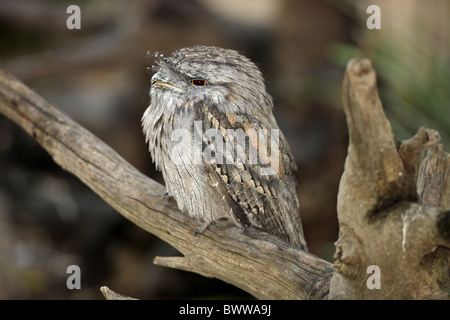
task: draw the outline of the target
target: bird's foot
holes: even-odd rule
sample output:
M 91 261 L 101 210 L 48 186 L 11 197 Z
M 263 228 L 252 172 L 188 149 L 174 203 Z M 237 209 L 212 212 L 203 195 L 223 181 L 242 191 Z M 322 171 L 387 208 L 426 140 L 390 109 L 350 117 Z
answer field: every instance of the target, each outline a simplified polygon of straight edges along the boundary
M 194 232 L 194 237 L 198 236 L 197 235 L 202 233 L 202 232 L 206 230 L 210 223 L 211 222 L 203 222 L 201 226 Z
M 173 198 L 173 196 L 170 192 L 166 191 L 166 193 L 165 191 L 161 197 L 163 199 L 169 198 L 169 197 Z

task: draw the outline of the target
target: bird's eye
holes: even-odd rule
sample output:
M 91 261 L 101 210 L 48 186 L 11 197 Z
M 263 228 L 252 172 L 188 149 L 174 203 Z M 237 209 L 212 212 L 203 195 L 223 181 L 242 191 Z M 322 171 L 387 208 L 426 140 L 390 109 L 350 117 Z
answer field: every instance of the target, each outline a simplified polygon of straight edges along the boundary
M 207 81 L 202 79 L 192 79 L 191 82 L 193 85 L 198 86 L 205 86 L 207 83 Z

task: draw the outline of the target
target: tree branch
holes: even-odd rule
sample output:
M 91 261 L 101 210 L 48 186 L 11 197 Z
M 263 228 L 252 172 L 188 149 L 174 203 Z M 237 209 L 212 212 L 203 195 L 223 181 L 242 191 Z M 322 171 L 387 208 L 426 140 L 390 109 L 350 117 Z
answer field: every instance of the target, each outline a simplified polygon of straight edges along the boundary
M 74 174 L 126 218 L 172 245 L 182 253 L 182 257 L 156 257 L 154 262 L 160 265 L 194 272 L 223 280 L 245 290 L 258 298 L 273 299 L 376 299 L 449 298 L 450 278 L 450 157 L 439 143 L 439 134 L 433 130 L 421 128 L 413 138 L 396 145 L 389 123 L 385 117 L 376 87 L 376 76 L 369 60 L 353 59 L 347 65 L 343 86 L 343 99 L 349 133 L 349 145 L 345 168 L 339 188 L 337 209 L 340 228 L 336 249 L 334 265 L 294 247 L 275 236 L 253 227 L 241 230 L 226 220 L 217 221 L 201 234 L 194 238 L 194 231 L 199 227 L 195 221 L 179 211 L 169 200 L 162 197 L 165 191 L 164 187 L 140 173 L 101 141 L 10 75 L 0 70 L 0 112 L 18 124 L 46 149 L 61 167 Z M 381 290 L 370 290 L 367 285 L 367 266 L 376 265 L 381 269 Z M 105 297 L 123 298 L 104 289 Z M 424 151 L 426 156 L 417 169 L 417 163 Z
M 448 298 L 450 282 L 449 272 L 450 244 L 448 233 L 450 214 L 447 208 L 427 206 L 428 203 L 440 205 L 444 201 L 427 201 L 423 204 L 409 202 L 417 199 L 416 183 L 417 177 L 417 162 L 421 153 L 439 142 L 439 134 L 433 130 L 421 128 L 417 135 L 396 147 L 389 122 L 385 117 L 376 87 L 376 75 L 368 59 L 353 59 L 348 63 L 343 84 L 343 99 L 349 133 L 349 144 L 344 173 L 340 182 L 337 207 L 340 230 L 339 239 L 336 243 L 335 263 L 334 267 L 337 272 L 333 275 L 329 298 L 376 299 Z M 448 185 L 450 181 L 448 171 L 441 172 L 442 167 L 449 168 L 448 162 L 436 169 L 431 147 L 428 152 L 430 158 L 420 171 L 430 173 L 421 175 L 421 194 L 434 193 L 435 184 Z M 381 270 L 381 290 L 370 290 L 365 284 L 368 277 L 367 267 L 376 264 Z M 438 194 L 445 194 L 445 188 L 441 188 Z M 430 178 L 440 171 L 437 179 Z M 423 175 L 429 180 L 424 181 Z
M 184 257 L 170 258 L 156 258 L 155 263 L 198 273 L 208 277 L 221 279 L 246 291 L 258 298 L 271 299 L 323 299 L 327 297 L 329 289 L 329 281 L 333 272 L 331 264 L 319 258 L 295 248 L 277 237 L 255 228 L 247 228 L 244 232 L 227 221 L 217 221 L 201 234 L 194 237 L 194 233 L 198 226 L 195 221 L 177 210 L 175 206 L 161 196 L 166 192 L 164 187 L 139 172 L 99 139 L 51 105 L 46 101 L 12 76 L 0 70 L 0 112 L 24 129 L 31 136 L 53 157 L 54 161 L 64 169 L 72 173 L 125 217 L 140 227 L 172 245 L 182 253 Z
M 102 286 L 100 289 L 105 298 L 105 299 L 110 300 L 137 300 L 137 299 L 127 296 L 125 296 L 113 291 L 107 287 L 106 286 Z
M 443 150 L 443 144 L 432 147 L 428 150 L 420 166 L 418 182 L 418 192 L 421 199 L 425 204 L 433 206 L 439 206 L 450 210 L 450 182 L 448 177 L 450 176 L 450 155 Z

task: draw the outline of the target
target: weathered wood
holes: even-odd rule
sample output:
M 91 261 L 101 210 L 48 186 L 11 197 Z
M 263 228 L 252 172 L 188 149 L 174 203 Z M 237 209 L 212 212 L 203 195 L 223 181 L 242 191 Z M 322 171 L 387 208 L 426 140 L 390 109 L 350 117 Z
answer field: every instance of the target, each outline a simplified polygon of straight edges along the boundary
M 377 299 L 449 298 L 450 281 L 449 276 L 450 241 L 444 230 L 448 224 L 450 213 L 444 208 L 409 202 L 416 199 L 417 160 L 425 149 L 438 143 L 439 135 L 433 130 L 421 128 L 416 136 L 400 144 L 398 150 L 395 145 L 390 125 L 385 117 L 376 87 L 376 75 L 368 59 L 353 59 L 347 66 L 343 84 L 343 99 L 349 133 L 349 144 L 344 173 L 340 182 L 337 208 L 340 227 L 340 234 L 336 245 L 335 262 L 334 267 L 337 272 L 333 275 L 329 298 Z M 370 265 L 379 266 L 381 273 L 381 289 L 369 289 L 366 284 L 367 270 Z M 450 181 L 448 173 L 440 174 L 442 181 Z M 424 168 L 425 173 L 429 170 L 434 174 L 437 170 Z M 431 159 L 427 168 L 433 166 Z M 425 186 L 420 190 L 427 190 Z
M 194 232 L 199 228 L 196 222 L 177 210 L 175 206 L 161 196 L 166 192 L 164 187 L 139 172 L 99 139 L 58 110 L 15 78 L 0 70 L 0 112 L 19 125 L 49 152 L 57 164 L 75 175 L 127 219 L 172 245 L 182 253 L 184 257 L 170 258 L 156 258 L 155 263 L 198 273 L 208 277 L 221 279 L 243 289 L 258 298 L 271 299 L 323 299 L 327 297 L 332 270 L 330 263 L 297 249 L 278 238 L 255 228 L 248 228 L 244 232 L 227 221 L 217 221 L 201 234 L 194 237 Z
M 441 144 L 429 149 L 420 165 L 418 183 L 418 190 L 419 196 L 423 203 L 429 205 L 442 207 L 450 210 L 450 155 L 443 150 L 443 145 Z
M 376 76 L 369 60 L 354 60 L 348 63 L 343 84 L 343 98 L 349 133 L 348 155 L 339 189 L 337 209 L 340 227 L 339 239 L 336 243 L 335 264 L 331 264 L 313 255 L 303 252 L 274 236 L 253 227 L 241 231 L 228 221 L 217 221 L 201 234 L 193 237 L 198 224 L 180 211 L 166 198 L 162 198 L 166 188 L 139 172 L 96 137 L 59 111 L 12 76 L 0 70 L 0 112 L 18 124 L 46 149 L 61 167 L 74 174 L 126 218 L 172 245 L 182 253 L 182 257 L 155 257 L 156 264 L 194 272 L 210 277 L 221 279 L 245 290 L 258 298 L 273 299 L 398 299 L 450 298 L 450 262 L 450 157 L 439 143 L 439 135 L 436 131 L 423 128 L 411 139 L 395 144 L 389 122 L 385 117 L 376 87 Z M 369 289 L 366 284 L 367 266 L 377 265 L 381 272 L 381 289 Z M 104 295 L 113 298 L 124 298 L 109 292 Z M 418 170 L 417 164 L 425 150 L 425 156 Z
M 106 300 L 137 300 L 137 299 L 127 296 L 119 294 L 120 293 L 115 292 L 107 287 L 106 286 L 102 286 L 100 289 Z

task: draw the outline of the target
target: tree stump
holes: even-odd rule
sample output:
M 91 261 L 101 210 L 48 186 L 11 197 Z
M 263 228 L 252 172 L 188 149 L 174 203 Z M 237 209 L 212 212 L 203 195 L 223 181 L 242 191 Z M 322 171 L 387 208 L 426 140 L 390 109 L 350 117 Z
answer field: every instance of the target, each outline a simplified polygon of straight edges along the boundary
M 343 99 L 349 133 L 349 144 L 344 173 L 340 182 L 337 207 L 340 230 L 336 248 L 333 279 L 331 285 L 330 299 L 448 299 L 450 295 L 449 263 L 450 253 L 449 245 L 450 215 L 449 207 L 450 187 L 449 155 L 444 153 L 439 143 L 439 134 L 433 130 L 421 128 L 414 137 L 399 144 L 395 144 L 390 125 L 385 117 L 376 87 L 376 75 L 368 59 L 354 59 L 348 63 L 343 84 Z M 370 266 L 377 266 L 380 278 L 380 289 L 369 288 L 366 281 L 372 272 Z M 421 155 L 428 147 L 427 156 L 417 171 L 417 164 Z

